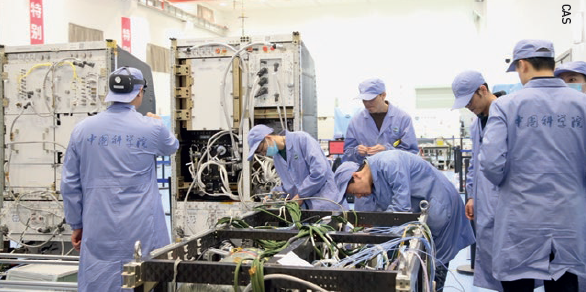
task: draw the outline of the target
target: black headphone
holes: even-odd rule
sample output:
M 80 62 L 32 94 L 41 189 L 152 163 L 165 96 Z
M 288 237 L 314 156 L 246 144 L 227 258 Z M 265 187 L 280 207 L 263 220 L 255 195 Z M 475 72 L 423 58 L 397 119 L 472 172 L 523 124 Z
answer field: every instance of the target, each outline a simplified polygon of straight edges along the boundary
M 121 67 L 116 74 L 112 73 L 109 78 L 109 88 L 112 92 L 117 93 L 131 93 L 134 89 L 134 85 L 144 85 L 143 88 L 147 87 L 146 79 L 138 79 L 133 77 L 131 71 L 126 67 Z M 120 74 L 120 70 L 124 70 L 128 72 L 128 75 L 124 74 Z

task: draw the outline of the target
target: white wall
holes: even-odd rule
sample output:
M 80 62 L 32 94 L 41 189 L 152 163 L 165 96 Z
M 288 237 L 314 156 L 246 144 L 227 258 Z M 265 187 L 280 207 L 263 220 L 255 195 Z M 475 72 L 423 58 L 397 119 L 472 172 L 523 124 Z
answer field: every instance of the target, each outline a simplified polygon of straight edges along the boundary
M 245 34 L 253 35 L 290 33 L 294 31 L 299 31 L 316 63 L 319 116 L 333 116 L 333 105 L 337 97 L 340 105 L 347 103 L 358 94 L 357 84 L 364 79 L 377 76 L 385 80 L 390 101 L 408 110 L 415 107 L 414 100 L 405 100 L 402 95 L 403 91 L 419 84 L 444 84 L 451 83 L 451 76 L 469 60 L 464 53 L 470 46 L 475 37 L 471 8 L 473 3 L 468 0 L 452 0 L 440 1 L 432 0 L 410 1 L 390 0 L 359 5 L 352 4 L 306 8 L 287 9 L 282 11 L 259 11 L 245 12 Z M 228 24 L 232 35 L 241 35 L 240 12 L 236 10 Z
M 455 75 L 466 69 L 482 70 L 490 86 L 499 83 L 518 83 L 518 78 L 515 73 L 504 73 L 507 66 L 503 59 L 511 56 L 514 45 L 518 40 L 525 38 L 539 38 L 553 40 L 558 55 L 572 46 L 573 32 L 578 22 L 578 13 L 584 0 L 485 0 L 482 4 L 471 0 L 458 0 L 438 1 L 432 0 L 410 1 L 390 0 L 386 1 L 372 1 L 368 4 L 359 5 L 351 4 L 302 9 L 288 9 L 281 11 L 245 11 L 246 17 L 244 30 L 247 35 L 278 34 L 299 31 L 316 62 L 319 116 L 333 116 L 333 106 L 337 98 L 340 106 L 352 103 L 351 99 L 357 94 L 357 85 L 362 79 L 377 76 L 386 81 L 390 101 L 408 111 L 415 119 L 416 128 L 424 129 L 422 135 L 433 135 L 433 125 L 421 124 L 432 120 L 436 123 L 437 118 L 430 119 L 430 110 L 416 110 L 414 88 L 418 86 L 450 86 Z M 459 125 L 454 117 L 460 114 L 439 109 L 436 116 L 441 116 L 443 126 L 436 135 L 446 136 L 450 132 L 457 136 Z M 236 11 L 227 18 L 232 35 L 241 35 L 240 11 Z M 573 8 L 573 25 L 561 24 L 563 4 L 570 4 Z M 476 22 L 473 10 L 485 15 Z M 320 129 L 320 133 L 325 132 L 330 133 L 330 129 Z
M 45 44 L 68 43 L 68 24 L 72 23 L 91 28 L 102 30 L 106 39 L 114 39 L 121 46 L 121 17 L 131 17 L 132 41 L 132 53 L 146 62 L 146 44 L 150 43 L 165 47 L 170 47 L 170 38 L 186 38 L 215 36 L 210 32 L 194 27 L 188 23 L 176 19 L 158 12 L 150 8 L 138 5 L 136 0 L 43 0 L 44 10 Z M 0 0 L 0 44 L 7 45 L 29 45 L 29 0 Z M 160 115 L 170 115 L 170 78 L 169 74 L 154 72 L 153 76 L 157 100 L 157 110 L 161 110 Z M 217 15 L 216 19 L 222 19 L 222 15 Z
M 482 71 L 490 86 L 499 83 L 519 83 L 517 73 L 504 73 L 508 66 L 503 59 L 511 57 L 515 43 L 522 39 L 546 39 L 553 42 L 556 56 L 571 48 L 573 43 L 573 31 L 579 23 L 577 15 L 580 8 L 580 0 L 487 0 L 486 30 L 480 33 L 482 41 L 476 49 L 476 54 L 479 58 L 470 67 Z M 562 24 L 562 8 L 563 4 L 570 4 L 574 13 L 570 17 L 574 24 Z
M 432 0 L 410 1 L 390 0 L 388 1 L 375 1 L 362 5 L 351 4 L 298 9 L 288 9 L 281 11 L 259 11 L 245 12 L 245 34 L 252 35 L 291 33 L 293 31 L 299 31 L 315 62 L 317 77 L 318 115 L 324 117 L 333 117 L 334 104 L 344 107 L 349 106 L 362 106 L 359 101 L 352 100 L 358 93 L 358 85 L 362 80 L 372 77 L 379 77 L 386 82 L 388 99 L 394 104 L 414 115 L 418 114 L 415 109 L 415 96 L 414 87 L 422 85 L 440 85 L 449 86 L 454 75 L 474 60 L 467 52 L 471 51 L 477 35 L 472 12 L 473 2 L 469 0 L 452 0 L 440 1 Z M 231 35 L 241 35 L 240 11 L 236 11 L 228 24 L 231 30 Z M 319 138 L 331 138 L 332 129 L 324 128 L 329 123 L 320 123 Z M 415 123 L 423 123 L 426 119 L 418 119 Z

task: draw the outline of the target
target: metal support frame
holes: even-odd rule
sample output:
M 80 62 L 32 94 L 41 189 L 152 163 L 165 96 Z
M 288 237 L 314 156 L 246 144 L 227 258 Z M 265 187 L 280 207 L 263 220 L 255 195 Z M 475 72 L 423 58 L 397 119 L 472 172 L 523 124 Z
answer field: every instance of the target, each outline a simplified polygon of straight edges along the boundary
M 170 282 L 197 283 L 233 285 L 236 263 L 201 261 L 197 260 L 210 248 L 218 245 L 226 239 L 249 241 L 258 239 L 287 240 L 298 233 L 294 230 L 268 229 L 214 229 L 191 237 L 182 242 L 173 244 L 154 251 L 149 255 L 151 259 L 142 261 L 136 260 L 124 266 L 123 281 L 123 288 L 133 288 L 137 291 L 146 291 L 142 284 L 156 282 L 161 283 Z M 417 258 L 411 254 L 411 257 L 407 257 L 399 270 L 386 271 L 375 270 L 288 266 L 276 264 L 277 255 L 264 264 L 264 274 L 287 274 L 316 284 L 328 290 L 341 291 L 392 291 L 401 285 L 404 289 L 395 291 L 419 291 L 421 284 L 421 266 Z M 422 206 L 423 215 L 410 213 L 347 212 L 348 221 L 361 226 L 395 226 L 414 221 L 426 222 L 427 218 L 426 207 Z M 337 232 L 328 232 L 333 241 L 341 243 L 380 244 L 398 237 L 387 234 L 376 234 Z M 265 212 L 256 212 L 242 218 L 245 222 L 256 226 L 266 224 L 276 226 L 280 225 L 275 218 Z M 301 220 L 314 222 L 319 218 L 330 215 L 340 215 L 335 212 L 313 211 L 303 210 Z M 300 289 L 307 288 L 300 284 L 284 280 L 273 280 L 268 291 L 278 288 Z M 242 263 L 238 278 L 238 285 L 247 285 L 250 281 L 250 265 Z M 304 244 L 305 238 L 294 242 L 278 255 L 283 255 L 293 249 L 298 253 L 305 253 L 298 248 Z M 417 249 L 423 249 L 423 243 L 417 239 L 409 242 Z M 278 214 L 278 210 L 268 210 L 274 214 Z
M 0 96 L 2 99 L 0 103 L 0 119 L 4 122 L 4 86 L 4 81 L 8 79 L 8 73 L 3 70 L 6 59 L 4 45 L 0 45 Z M 0 230 L 0 251 L 4 251 L 5 247 L 4 242 L 3 230 Z M 1 136 L 0 134 L 0 145 L 4 145 L 4 133 L 3 131 Z M 3 207 L 3 203 L 4 197 L 2 194 L 0 197 L 0 211 Z M 5 161 L 4 155 L 6 151 L 0 151 L 0 160 Z M 0 181 L 0 187 L 3 191 L 5 187 L 3 178 Z
M 12 291 L 17 291 L 23 289 L 34 289 L 35 291 L 44 290 L 48 290 L 53 291 L 57 290 L 62 291 L 77 291 L 78 289 L 77 283 L 59 282 L 53 282 L 31 281 L 15 281 L 10 280 L 6 281 L 1 281 L 0 286 L 4 288 L 13 288 L 16 290 L 9 290 Z
M 408 253 L 404 261 L 400 262 L 399 269 L 399 273 L 397 276 L 396 291 L 407 292 L 415 291 L 412 283 L 419 281 L 420 286 L 422 286 L 421 280 L 422 280 L 418 272 L 421 268 L 426 268 L 421 266 L 419 261 L 413 253 Z M 422 213 L 419 219 L 420 222 L 427 222 L 429 205 L 426 201 L 419 202 Z M 416 250 L 423 250 L 424 245 L 420 239 L 416 238 L 409 241 L 409 246 L 414 248 Z M 415 230 L 416 236 L 423 236 L 420 230 Z

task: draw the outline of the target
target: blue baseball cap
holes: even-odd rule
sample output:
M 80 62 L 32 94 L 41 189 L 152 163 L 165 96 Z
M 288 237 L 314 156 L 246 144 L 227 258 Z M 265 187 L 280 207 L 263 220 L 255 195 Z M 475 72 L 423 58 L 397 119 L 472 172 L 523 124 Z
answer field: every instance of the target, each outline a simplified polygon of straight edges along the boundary
M 129 103 L 136 98 L 142 88 L 145 84 L 135 84 L 132 91 L 129 93 L 117 93 L 110 90 L 105 99 L 105 102 L 116 102 Z M 122 67 L 109 74 L 111 75 L 115 74 L 124 75 L 130 75 L 136 79 L 145 80 L 141 71 L 135 68 L 129 67 Z
M 255 126 L 249 131 L 248 136 L 249 153 L 247 159 L 250 161 L 253 157 L 257 149 L 260 144 L 265 138 L 268 135 L 274 132 L 274 129 L 271 128 L 265 125 L 260 124 Z
M 476 90 L 482 85 L 486 83 L 483 77 L 480 72 L 469 70 L 471 71 L 465 71 L 457 75 L 454 80 L 452 84 L 452 90 L 455 96 L 455 100 L 452 109 L 457 109 L 464 108 L 470 101 Z
M 586 76 L 586 62 L 582 61 L 575 61 L 573 62 L 565 63 L 558 66 L 556 68 L 554 72 L 554 76 L 557 77 L 562 73 L 570 72 L 582 74 Z
M 359 90 L 360 94 L 354 99 L 370 100 L 374 99 L 378 95 L 386 91 L 385 83 L 380 79 L 376 78 L 372 78 L 364 81 L 359 84 Z
M 554 50 L 553 43 L 549 41 L 543 40 L 538 40 L 526 39 L 518 42 L 515 46 L 513 52 L 513 59 L 509 67 L 506 72 L 512 72 L 516 70 L 515 61 L 534 57 L 543 57 L 554 58 Z
M 360 165 L 352 161 L 348 161 L 341 164 L 337 169 L 334 176 L 335 181 L 340 195 L 339 197 L 344 197 L 350 180 L 354 172 L 358 171 Z

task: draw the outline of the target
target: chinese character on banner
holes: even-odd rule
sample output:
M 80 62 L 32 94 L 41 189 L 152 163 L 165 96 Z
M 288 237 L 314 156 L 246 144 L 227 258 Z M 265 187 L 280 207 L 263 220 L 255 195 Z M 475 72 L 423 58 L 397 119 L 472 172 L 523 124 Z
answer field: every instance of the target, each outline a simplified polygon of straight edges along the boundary
M 121 20 L 122 43 L 122 49 L 127 50 L 125 51 L 131 52 L 131 23 L 130 18 L 124 17 L 122 17 Z
M 30 44 L 44 44 L 43 6 L 42 0 L 29 0 L 30 22 Z

